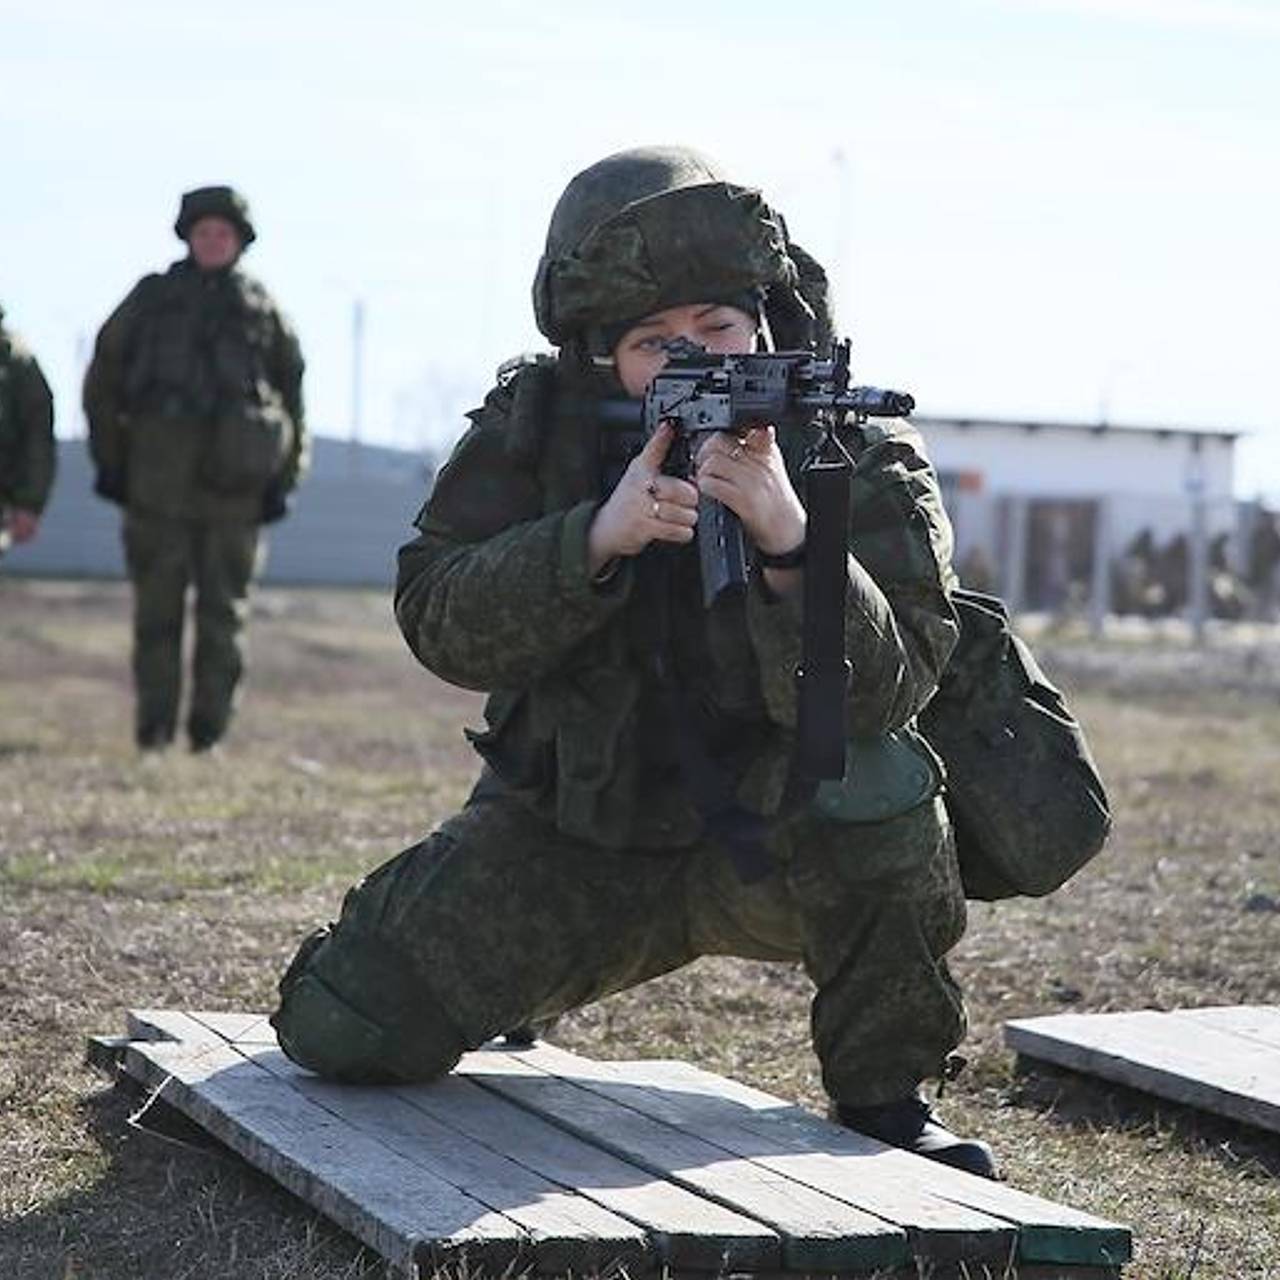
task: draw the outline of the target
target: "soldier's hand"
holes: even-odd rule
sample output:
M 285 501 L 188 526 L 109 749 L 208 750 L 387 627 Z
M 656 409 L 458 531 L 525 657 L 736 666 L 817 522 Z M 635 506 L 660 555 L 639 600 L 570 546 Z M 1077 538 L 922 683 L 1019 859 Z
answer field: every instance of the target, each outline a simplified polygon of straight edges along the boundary
M 692 540 L 697 519 L 698 492 L 694 485 L 677 477 L 662 475 L 661 468 L 674 437 L 673 428 L 664 424 L 647 440 L 643 449 L 630 463 L 613 491 L 597 513 L 588 532 L 588 568 L 593 577 L 613 559 L 636 555 L 653 541 L 687 543 Z
M 290 497 L 280 485 L 274 484 L 268 486 L 263 496 L 260 512 L 260 522 L 264 524 L 274 523 L 284 518 L 290 512 Z
M 14 508 L 9 511 L 7 518 L 7 529 L 14 543 L 18 544 L 26 542 L 33 538 L 37 533 L 39 524 L 39 516 L 34 512 L 29 510 Z
M 738 516 L 755 547 L 768 554 L 785 554 L 804 543 L 807 515 L 790 479 L 772 427 L 753 428 L 740 437 L 727 432 L 717 432 L 706 439 L 697 456 L 696 483 L 702 493 L 724 504 Z

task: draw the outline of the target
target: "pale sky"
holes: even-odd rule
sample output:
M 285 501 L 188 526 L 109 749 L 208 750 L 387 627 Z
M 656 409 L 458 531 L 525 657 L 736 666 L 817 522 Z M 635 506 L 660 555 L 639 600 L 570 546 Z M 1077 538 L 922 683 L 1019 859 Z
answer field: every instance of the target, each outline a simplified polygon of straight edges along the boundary
M 189 9 L 169 2 L 0 1 L 0 303 L 37 352 L 57 393 L 61 434 L 78 432 L 78 377 L 85 344 L 138 276 L 181 255 L 170 229 L 183 188 L 230 181 L 248 195 L 261 237 L 246 259 L 297 323 L 308 359 L 307 391 L 313 427 L 340 436 L 352 428 L 351 313 L 356 298 L 366 305 L 363 438 L 413 447 L 449 444 L 505 356 L 544 345 L 533 325 L 528 291 L 552 204 L 572 173 L 613 150 L 651 142 L 686 142 L 722 159 L 737 180 L 760 186 L 837 281 L 840 327 L 853 338 L 856 377 L 913 391 L 922 413 L 1235 428 L 1252 433 L 1239 452 L 1238 493 L 1280 495 L 1280 248 L 1280 0 L 864 0 L 671 4 L 445 3 L 230 0 Z

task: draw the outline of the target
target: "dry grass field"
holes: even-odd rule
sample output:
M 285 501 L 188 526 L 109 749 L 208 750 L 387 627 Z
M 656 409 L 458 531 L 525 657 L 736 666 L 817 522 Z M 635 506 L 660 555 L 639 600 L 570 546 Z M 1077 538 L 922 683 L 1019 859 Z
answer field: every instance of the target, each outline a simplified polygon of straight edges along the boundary
M 354 1242 L 223 1151 L 131 1125 L 131 1102 L 81 1061 L 88 1034 L 121 1031 L 127 1006 L 268 1008 L 277 974 L 306 928 L 332 914 L 351 880 L 415 839 L 460 802 L 475 770 L 459 728 L 478 719 L 479 700 L 442 685 L 412 664 L 380 593 L 264 591 L 254 612 L 252 683 L 233 738 L 220 755 L 139 760 L 131 745 L 125 590 L 118 584 L 34 583 L 0 578 L 0 1278 L 55 1280 L 314 1280 L 382 1274 Z M 1118 817 L 1113 843 L 1098 862 L 1050 900 L 975 906 L 955 967 L 971 998 L 970 1068 L 949 1089 L 943 1110 L 955 1125 L 992 1141 L 1013 1184 L 1132 1224 L 1136 1233 L 1135 1280 L 1280 1276 L 1280 1142 L 1077 1078 L 1017 1071 L 999 1036 L 1003 1019 L 1040 1013 L 1280 1000 L 1280 641 L 1225 639 L 1203 655 L 1158 636 L 1118 640 L 1099 650 L 1067 635 L 1043 635 L 1037 647 L 1089 726 Z M 556 1029 L 559 1044 L 601 1056 L 679 1055 L 817 1108 L 823 1103 L 807 1041 L 806 980 L 790 968 L 716 959 L 579 1013 Z

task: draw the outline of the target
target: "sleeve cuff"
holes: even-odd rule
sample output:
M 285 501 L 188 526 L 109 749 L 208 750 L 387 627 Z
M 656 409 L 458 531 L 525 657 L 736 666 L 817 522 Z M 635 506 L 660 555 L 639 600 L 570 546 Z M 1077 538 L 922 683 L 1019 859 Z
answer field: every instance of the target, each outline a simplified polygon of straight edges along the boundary
M 568 599 L 575 601 L 620 601 L 626 598 L 632 576 L 627 561 L 618 560 L 594 576 L 589 572 L 587 545 L 588 531 L 600 504 L 594 500 L 580 503 L 568 510 L 564 517 L 561 533 L 559 564 L 560 587 Z

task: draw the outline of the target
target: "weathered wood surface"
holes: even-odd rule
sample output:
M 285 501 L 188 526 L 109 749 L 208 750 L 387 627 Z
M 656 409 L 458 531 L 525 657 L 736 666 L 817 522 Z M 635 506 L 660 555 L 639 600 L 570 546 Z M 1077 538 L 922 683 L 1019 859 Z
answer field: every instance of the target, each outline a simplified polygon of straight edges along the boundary
M 1112 1265 L 1128 1260 L 1131 1244 L 1128 1229 L 1067 1207 L 918 1158 L 823 1121 L 803 1109 L 738 1082 L 677 1061 L 610 1063 L 577 1058 L 545 1044 L 531 1050 L 525 1060 L 595 1088 L 604 1082 L 611 1096 L 700 1134 L 708 1140 L 831 1195 L 906 1225 L 918 1257 L 936 1262 L 1018 1258 L 1022 1262 Z
M 801 1271 L 870 1271 L 908 1261 L 904 1231 L 900 1226 L 817 1192 L 748 1159 L 741 1158 L 675 1124 L 669 1124 L 597 1092 L 530 1064 L 528 1050 L 517 1053 L 481 1051 L 465 1057 L 458 1069 L 510 1101 L 527 1108 L 627 1160 L 721 1204 L 731 1205 L 777 1230 L 783 1240 L 784 1268 Z
M 1037 1059 L 1092 1075 L 1273 1132 L 1280 1132 L 1280 1006 L 1226 1006 L 1163 1012 L 1149 1010 L 1122 1013 L 1053 1015 L 1006 1023 L 1005 1042 L 1025 1058 Z
M 757 1270 L 779 1265 L 780 1238 L 765 1226 L 648 1175 L 524 1110 L 495 1102 L 493 1096 L 459 1074 L 430 1085 L 371 1090 L 374 1095 L 409 1107 L 501 1155 L 501 1159 L 544 1171 L 558 1190 L 571 1186 L 590 1211 L 601 1205 L 627 1223 L 642 1241 L 646 1233 L 658 1239 L 661 1260 L 675 1268 L 713 1271 L 726 1267 Z M 259 1018 L 236 1045 L 315 1096 L 325 1097 L 340 1110 L 349 1087 L 322 1083 L 296 1067 L 280 1054 L 261 1055 L 259 1046 L 276 1047 L 275 1035 L 265 1018 Z M 191 1016 L 221 1034 L 233 1033 L 244 1024 L 229 1021 L 240 1016 L 198 1013 Z M 538 1251 L 540 1264 L 554 1271 L 549 1249 L 543 1244 Z M 591 1234 L 584 1232 L 579 1256 L 591 1251 Z M 625 1262 L 628 1252 L 618 1249 L 609 1256 Z M 609 1251 L 596 1245 L 595 1253 Z
M 136 1041 L 126 1050 L 125 1069 L 252 1163 L 357 1236 L 407 1273 L 426 1261 L 464 1255 L 487 1270 L 510 1267 L 521 1254 L 524 1236 L 517 1224 L 341 1120 L 305 1103 L 232 1045 L 193 1023 L 185 1028 L 172 1013 L 165 1018 L 169 1029 L 183 1033 L 183 1040 Z
M 430 1085 L 387 1089 L 334 1085 L 302 1071 L 280 1052 L 268 1022 L 258 1014 L 134 1011 L 123 1061 L 126 1071 L 406 1272 L 464 1256 L 472 1272 L 496 1273 L 510 1267 L 560 1274 L 622 1265 L 630 1273 L 700 1274 L 950 1276 L 983 1274 L 1087 1280 L 1117 1276 L 1130 1251 L 1126 1229 L 883 1146 L 755 1090 L 678 1062 L 601 1063 L 541 1044 L 527 1050 L 486 1049 L 466 1056 L 455 1075 Z M 97 1037 L 99 1054 L 110 1051 L 110 1037 Z

